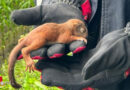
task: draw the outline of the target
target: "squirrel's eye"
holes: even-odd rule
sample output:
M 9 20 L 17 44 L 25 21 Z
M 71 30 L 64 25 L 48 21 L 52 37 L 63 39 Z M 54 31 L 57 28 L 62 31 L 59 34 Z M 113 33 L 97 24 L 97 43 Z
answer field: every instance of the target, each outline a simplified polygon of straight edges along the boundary
M 80 32 L 83 33 L 85 33 L 86 30 L 84 28 L 80 28 Z

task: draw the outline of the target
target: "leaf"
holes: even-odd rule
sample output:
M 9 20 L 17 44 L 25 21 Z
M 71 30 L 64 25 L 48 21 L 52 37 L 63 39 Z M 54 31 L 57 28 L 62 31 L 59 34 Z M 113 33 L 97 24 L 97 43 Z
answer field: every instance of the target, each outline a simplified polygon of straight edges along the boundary
M 73 52 L 69 52 L 68 54 L 67 52 L 67 56 L 73 56 Z

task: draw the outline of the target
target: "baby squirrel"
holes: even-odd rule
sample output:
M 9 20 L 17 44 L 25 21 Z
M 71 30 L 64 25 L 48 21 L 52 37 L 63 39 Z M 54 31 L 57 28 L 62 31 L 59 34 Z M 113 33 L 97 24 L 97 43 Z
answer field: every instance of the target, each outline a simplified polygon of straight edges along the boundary
M 42 25 L 41 25 L 30 32 L 23 38 L 20 41 L 14 48 L 11 52 L 9 56 L 8 67 L 8 74 L 11 85 L 15 88 L 20 88 L 21 86 L 16 81 L 14 75 L 14 69 L 15 63 L 17 59 L 17 55 L 20 50 L 21 50 L 23 57 L 26 63 L 26 72 L 28 68 L 30 72 L 35 70 L 35 66 L 33 61 L 30 56 L 30 52 L 34 50 L 38 49 L 44 46 L 45 45 L 59 43 L 65 43 L 63 44 L 69 43 L 76 40 L 81 40 L 87 43 L 86 37 L 88 36 L 88 31 L 83 21 L 82 21 L 78 19 L 71 19 L 63 23 L 58 24 L 56 23 L 46 23 Z

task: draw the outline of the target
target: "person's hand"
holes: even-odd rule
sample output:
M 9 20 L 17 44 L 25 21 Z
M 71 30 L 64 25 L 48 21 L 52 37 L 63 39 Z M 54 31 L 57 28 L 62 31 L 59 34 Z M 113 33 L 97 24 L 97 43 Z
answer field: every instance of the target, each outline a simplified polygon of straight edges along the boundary
M 117 83 L 121 83 L 119 82 L 126 78 L 127 75 L 125 73 L 130 67 L 130 33 L 130 23 L 128 23 L 126 28 L 122 30 L 118 30 L 110 33 L 105 36 L 98 44 L 94 51 L 92 56 L 87 62 L 84 67 L 82 71 L 82 76 L 83 74 L 84 79 L 90 81 L 89 85 L 93 87 L 100 87 L 106 85 Z
M 87 51 L 85 49 L 85 52 L 72 58 L 68 57 L 61 58 L 56 61 L 52 61 L 48 60 L 44 61 L 45 60 L 40 61 L 36 64 L 36 68 L 42 71 L 42 78 L 41 80 L 43 84 L 51 86 L 60 86 L 68 90 L 80 90 L 86 87 L 100 88 L 100 89 L 105 87 L 107 89 L 108 87 L 108 90 L 111 88 L 111 90 L 115 90 L 115 89 L 120 82 L 126 78 L 125 72 L 130 66 L 130 55 L 129 57 L 130 52 L 130 48 L 128 48 L 130 45 L 130 34 L 125 32 L 124 28 L 123 30 L 119 30 L 112 32 L 108 34 L 98 43 L 97 47 L 91 50 Z M 130 72 L 128 73 L 127 71 L 127 75 L 130 74 Z M 111 87 L 108 86 L 112 85 L 111 86 Z M 74 62 L 72 61 L 75 60 Z

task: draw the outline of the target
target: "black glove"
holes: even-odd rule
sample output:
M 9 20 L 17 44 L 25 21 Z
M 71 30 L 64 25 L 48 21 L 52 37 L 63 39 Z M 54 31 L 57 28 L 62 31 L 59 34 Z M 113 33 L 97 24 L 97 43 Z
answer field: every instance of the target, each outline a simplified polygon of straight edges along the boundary
M 83 78 L 89 80 L 89 78 L 94 78 L 94 77 L 96 78 L 92 80 L 94 81 L 91 81 L 91 86 L 96 87 L 100 87 L 106 85 L 117 83 L 118 83 L 123 80 L 126 76 L 125 73 L 128 68 L 130 68 L 130 35 L 130 23 L 128 23 L 126 27 L 122 30 L 115 31 L 111 33 L 110 33 L 103 38 L 99 43 L 95 49 L 93 56 L 91 57 L 85 65 L 82 71 Z
M 83 18 L 82 14 L 78 7 L 77 2 L 75 3 L 70 3 L 73 5 L 71 5 L 66 2 L 58 3 L 51 3 L 46 5 L 42 5 L 31 8 L 19 10 L 15 10 L 12 14 L 11 16 L 13 21 L 17 24 L 22 25 L 39 25 L 45 23 L 51 22 L 60 23 L 67 21 L 69 19 L 76 18 L 81 20 L 84 21 Z M 76 42 L 72 42 L 69 47 L 69 45 L 59 44 L 52 45 L 51 47 L 44 47 L 38 50 L 31 53 L 31 57 L 34 59 L 42 59 L 48 56 L 50 58 L 56 58 L 60 57 L 69 52 L 72 52 L 68 54 L 73 54 L 81 51 L 86 47 L 85 43 L 81 41 L 74 41 Z M 22 56 L 19 52 L 18 59 L 21 59 L 22 57 Z
M 75 41 L 71 43 L 66 45 L 64 44 L 55 44 L 51 46 L 45 46 L 37 50 L 33 51 L 32 51 L 30 55 L 32 59 L 39 59 L 40 60 L 48 58 L 48 57 L 52 59 L 57 58 L 64 56 L 67 56 L 65 55 L 70 56 L 74 56 L 72 55 L 78 53 L 82 51 L 86 48 L 86 44 L 82 41 Z M 20 51 L 17 56 L 17 60 L 19 60 L 23 58 L 22 54 L 21 53 Z
M 130 48 L 128 48 L 130 45 L 130 30 L 128 25 L 126 28 L 122 30 L 118 30 L 110 33 L 103 37 L 104 38 L 100 41 L 95 49 L 88 51 L 86 50 L 79 55 L 78 54 L 73 57 L 66 57 L 54 60 L 44 60 L 40 61 L 36 64 L 36 68 L 40 70 L 42 70 L 42 83 L 51 86 L 60 86 L 66 89 L 67 90 L 80 90 L 86 87 L 90 86 L 94 88 L 99 88 L 99 90 L 103 88 L 106 88 L 103 90 L 119 90 L 119 88 L 117 86 L 120 82 L 126 78 L 125 74 L 126 70 L 130 67 Z M 83 63 L 87 62 L 86 63 L 86 64 Z

